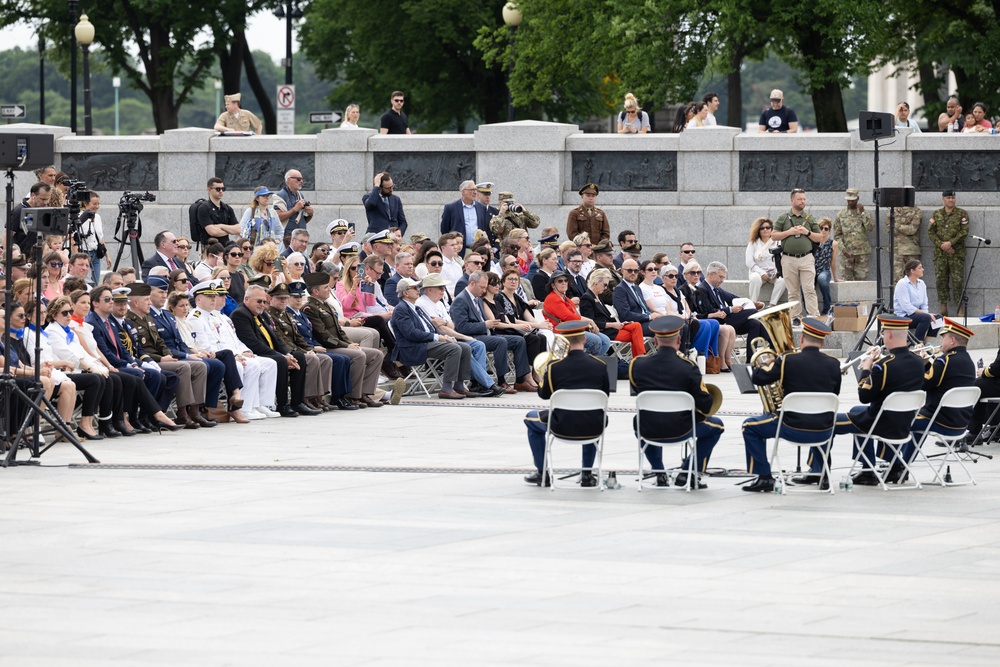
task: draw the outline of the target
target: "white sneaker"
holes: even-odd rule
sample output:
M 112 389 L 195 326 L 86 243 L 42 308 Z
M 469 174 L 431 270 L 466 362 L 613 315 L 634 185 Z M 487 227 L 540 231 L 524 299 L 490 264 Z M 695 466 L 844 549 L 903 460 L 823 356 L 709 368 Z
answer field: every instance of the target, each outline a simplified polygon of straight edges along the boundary
M 281 417 L 280 413 L 267 407 L 262 405 L 256 408 L 257 412 L 261 413 L 266 417 L 273 418 Z
M 266 415 L 263 414 L 256 411 L 256 409 L 252 410 L 247 409 L 242 411 L 243 416 L 247 419 L 252 421 L 266 419 Z

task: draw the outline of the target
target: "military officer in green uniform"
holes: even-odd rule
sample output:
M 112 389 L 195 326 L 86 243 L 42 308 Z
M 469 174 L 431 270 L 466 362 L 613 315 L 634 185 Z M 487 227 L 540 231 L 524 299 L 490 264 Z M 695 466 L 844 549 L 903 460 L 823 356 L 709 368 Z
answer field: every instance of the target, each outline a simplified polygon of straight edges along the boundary
M 497 214 L 493 215 L 489 223 L 490 231 L 494 234 L 497 241 L 501 241 L 509 235 L 512 230 L 516 228 L 525 230 L 537 228 L 540 223 L 538 216 L 530 212 L 522 206 L 515 205 L 513 193 L 507 192 L 500 192 L 498 196 L 500 207 Z
M 263 134 L 263 125 L 257 116 L 251 112 L 240 108 L 241 94 L 235 93 L 224 97 L 226 110 L 219 117 L 214 127 L 214 131 L 223 132 L 235 131 L 246 132 L 252 132 L 258 135 Z
M 965 243 L 969 229 L 969 215 L 965 210 L 956 206 L 955 190 L 946 190 L 941 194 L 944 207 L 935 211 L 928 222 L 928 235 L 934 246 L 934 261 L 937 291 L 940 304 L 939 312 L 943 315 L 948 315 L 949 285 L 956 304 L 960 300 L 964 281 L 965 259 Z M 959 303 L 958 317 L 964 316 L 964 307 Z
M 867 279 L 868 271 L 868 259 L 872 249 L 867 234 L 875 229 L 875 222 L 859 201 L 859 190 L 855 188 L 846 190 L 847 207 L 838 213 L 833 222 L 833 237 L 838 241 L 841 254 L 839 267 L 842 279 L 850 281 Z
M 333 360 L 325 354 L 319 355 L 306 341 L 286 310 L 291 295 L 286 283 L 279 283 L 268 290 L 269 306 L 266 312 L 271 318 L 275 333 L 284 340 L 288 347 L 299 350 L 304 354 L 306 362 L 305 403 L 310 407 L 325 411 L 332 409 L 323 398 L 330 394 L 332 378 Z
M 920 233 L 922 213 L 917 206 L 896 208 L 894 213 L 895 217 L 895 233 L 893 237 L 894 254 L 893 263 L 894 281 L 898 281 L 905 275 L 904 268 L 907 262 L 911 260 L 921 261 Z M 890 228 L 891 222 L 890 217 L 886 216 L 885 225 L 888 232 L 893 232 Z
M 599 187 L 593 183 L 588 183 L 581 187 L 579 191 L 582 201 L 581 205 L 571 210 L 568 215 L 566 230 L 568 239 L 572 239 L 582 232 L 587 232 L 590 237 L 591 241 L 595 245 L 604 241 L 610 241 L 610 229 L 608 220 L 604 211 L 596 206 L 596 199 L 599 193 Z

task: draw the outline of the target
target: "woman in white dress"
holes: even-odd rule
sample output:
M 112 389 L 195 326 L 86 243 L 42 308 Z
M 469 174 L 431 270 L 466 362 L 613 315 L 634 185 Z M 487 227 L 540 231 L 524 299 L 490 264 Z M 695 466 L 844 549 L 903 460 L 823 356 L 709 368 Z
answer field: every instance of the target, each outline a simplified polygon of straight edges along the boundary
M 768 218 L 762 217 L 755 219 L 751 227 L 749 241 L 746 249 L 745 258 L 746 265 L 749 271 L 749 299 L 755 302 L 760 301 L 759 297 L 763 283 L 773 283 L 773 288 L 770 300 L 770 306 L 776 305 L 786 291 L 784 279 L 776 275 L 774 256 L 771 251 L 777 244 L 772 239 L 773 222 Z

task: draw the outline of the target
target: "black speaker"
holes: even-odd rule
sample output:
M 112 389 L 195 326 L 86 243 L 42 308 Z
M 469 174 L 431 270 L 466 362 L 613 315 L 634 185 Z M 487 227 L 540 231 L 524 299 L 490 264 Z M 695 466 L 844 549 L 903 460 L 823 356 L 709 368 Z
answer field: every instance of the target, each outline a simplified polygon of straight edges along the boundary
M 22 210 L 22 225 L 25 232 L 33 232 L 43 235 L 66 235 L 69 225 L 69 213 L 66 208 L 58 207 L 47 207 L 43 208 L 28 208 Z
M 880 206 L 889 208 L 912 207 L 915 205 L 915 188 L 911 186 L 910 187 L 892 188 L 881 188 L 881 198 L 879 202 Z
M 887 138 L 893 136 L 895 123 L 895 119 L 892 113 L 886 113 L 867 111 L 861 111 L 859 114 L 859 138 L 863 141 L 872 141 L 878 139 Z
M 51 165 L 54 161 L 54 136 L 50 134 L 17 133 L 0 133 L 0 169 L 31 170 Z

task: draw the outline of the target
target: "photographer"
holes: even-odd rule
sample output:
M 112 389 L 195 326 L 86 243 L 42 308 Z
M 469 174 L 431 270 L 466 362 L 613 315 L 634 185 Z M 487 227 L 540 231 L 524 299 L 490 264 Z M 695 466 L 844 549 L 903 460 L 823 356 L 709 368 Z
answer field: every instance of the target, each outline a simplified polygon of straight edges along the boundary
M 24 231 L 23 224 L 23 209 L 46 207 L 50 206 L 51 188 L 47 183 L 40 181 L 31 186 L 29 196 L 24 199 L 12 209 L 8 222 L 8 227 L 13 229 L 13 241 L 25 256 L 29 256 L 37 240 L 37 234 L 33 232 L 29 233 Z
M 74 238 L 74 252 L 86 253 L 90 258 L 93 284 L 97 284 L 100 278 L 101 266 L 101 258 L 105 259 L 109 270 L 112 268 L 112 262 L 104 242 L 104 237 L 101 217 L 98 212 L 101 204 L 100 194 L 92 191 L 89 195 L 89 199 L 85 199 L 81 204 L 80 225 L 79 236 Z
M 284 225 L 283 236 L 283 242 L 287 246 L 291 233 L 297 229 L 305 229 L 308 222 L 312 219 L 314 212 L 312 205 L 302 194 L 303 177 L 300 171 L 292 169 L 285 173 L 285 186 L 275 194 L 274 206 L 278 220 Z
M 539 218 L 525 209 L 522 205 L 515 203 L 513 194 L 509 192 L 502 192 L 497 195 L 500 203 L 499 213 L 493 216 L 489 224 L 490 230 L 499 242 L 508 236 L 513 229 L 533 229 L 538 227 L 540 223 Z

